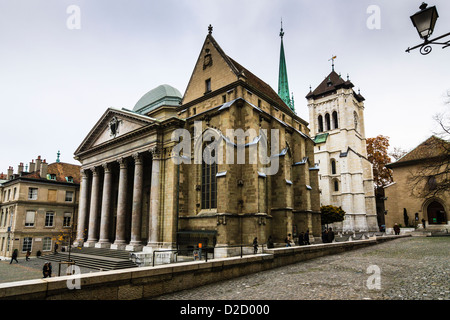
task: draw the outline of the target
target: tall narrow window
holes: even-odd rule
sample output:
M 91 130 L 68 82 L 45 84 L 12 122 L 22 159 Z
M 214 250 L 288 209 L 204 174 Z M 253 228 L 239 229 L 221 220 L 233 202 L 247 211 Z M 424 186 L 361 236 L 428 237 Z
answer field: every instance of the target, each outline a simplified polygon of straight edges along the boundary
M 73 191 L 66 191 L 65 201 L 68 202 L 72 202 L 73 200 Z
M 54 212 L 46 212 L 45 223 L 45 227 L 53 227 L 54 225 Z
M 30 237 L 24 237 L 23 239 L 22 252 L 25 252 L 29 250 L 31 251 L 32 247 L 32 238 Z
M 64 214 L 63 227 L 69 227 L 71 226 L 71 222 L 72 214 L 71 212 L 65 212 Z
M 336 174 L 336 163 L 334 159 L 332 159 L 331 162 L 331 172 L 332 174 Z
M 335 110 L 332 114 L 333 124 L 333 129 L 337 129 L 339 127 L 338 120 L 338 115 L 336 111 Z
M 319 115 L 318 120 L 318 132 L 323 132 L 323 119 L 322 115 Z
M 207 159 L 208 160 L 203 159 L 202 164 L 202 180 L 201 178 L 202 184 L 201 190 L 202 196 L 202 209 L 210 209 L 217 208 L 217 185 L 216 180 L 217 168 L 217 164 L 215 160 Z M 215 158 L 215 151 L 214 148 L 211 152 L 211 158 Z M 208 148 L 208 146 L 205 147 Z
M 339 184 L 338 180 L 334 180 L 334 190 L 335 192 L 339 191 Z
M 327 113 L 325 116 L 325 127 L 327 128 L 324 128 L 328 131 L 331 130 L 330 115 Z
M 31 200 L 36 200 L 37 198 L 38 188 L 31 188 L 30 186 L 28 194 L 28 199 Z
M 42 250 L 45 251 L 51 251 L 52 239 L 50 237 L 47 237 L 43 238 L 42 246 Z
M 211 91 L 211 79 L 207 79 L 206 81 L 205 79 L 205 93 L 207 93 Z
M 35 211 L 28 211 L 26 212 L 25 227 L 34 227 L 35 223 Z

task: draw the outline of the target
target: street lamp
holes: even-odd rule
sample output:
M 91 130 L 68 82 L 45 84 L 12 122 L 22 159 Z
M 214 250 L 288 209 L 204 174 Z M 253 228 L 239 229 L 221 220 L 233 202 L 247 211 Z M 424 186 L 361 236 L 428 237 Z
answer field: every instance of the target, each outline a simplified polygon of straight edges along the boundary
M 428 40 L 432 33 L 433 33 L 436 22 L 439 16 L 437 10 L 435 6 L 430 7 L 425 3 L 421 3 L 420 10 L 410 17 L 413 24 L 419 34 L 420 38 L 424 40 L 424 43 L 407 49 L 406 52 L 411 52 L 409 51 L 420 47 L 420 51 L 422 55 L 429 54 L 432 50 L 430 44 L 436 44 L 443 45 L 443 48 L 450 46 L 450 40 L 443 42 L 437 42 L 435 41 L 450 35 L 450 33 L 445 34 L 431 40 Z

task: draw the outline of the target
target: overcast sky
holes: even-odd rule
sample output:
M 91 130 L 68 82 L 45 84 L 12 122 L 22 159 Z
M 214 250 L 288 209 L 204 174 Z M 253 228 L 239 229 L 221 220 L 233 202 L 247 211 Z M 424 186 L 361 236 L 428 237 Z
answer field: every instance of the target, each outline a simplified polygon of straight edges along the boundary
M 422 42 L 408 17 L 418 10 L 422 1 L 400 0 L 393 1 L 377 0 L 207 0 L 162 1 L 142 0 L 0 0 L 0 173 L 13 165 L 15 173 L 20 162 L 26 164 L 40 155 L 50 163 L 56 160 L 57 151 L 61 150 L 61 162 L 77 163 L 72 154 L 108 107 L 132 109 L 142 95 L 161 84 L 170 84 L 184 93 L 210 23 L 214 27 L 213 36 L 226 53 L 277 90 L 280 42 L 279 33 L 281 17 L 285 34 L 284 41 L 290 90 L 294 93 L 296 113 L 309 122 L 306 97 L 310 85 L 315 88 L 331 70 L 330 58 L 336 54 L 335 70 L 351 80 L 365 98 L 365 117 L 366 137 L 389 136 L 392 147 L 412 148 L 428 138 L 437 128 L 432 118 L 435 113 L 445 111 L 445 96 L 450 88 L 450 50 L 435 46 L 429 55 L 423 56 L 416 50 L 406 54 L 406 49 Z M 429 5 L 436 5 L 440 15 L 433 36 L 450 32 L 450 0 L 433 0 Z M 79 15 L 72 9 L 71 4 L 79 8 Z

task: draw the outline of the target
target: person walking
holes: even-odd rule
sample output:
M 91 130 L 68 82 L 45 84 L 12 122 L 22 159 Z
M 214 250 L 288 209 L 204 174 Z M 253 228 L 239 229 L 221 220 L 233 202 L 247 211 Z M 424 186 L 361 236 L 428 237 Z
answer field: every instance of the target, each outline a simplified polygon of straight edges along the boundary
M 270 235 L 267 241 L 267 248 L 274 248 L 274 244 L 273 240 L 271 236 Z
M 304 235 L 302 231 L 299 235 L 298 239 L 298 243 L 300 246 L 304 244 Z
M 44 266 L 43 267 L 43 278 L 47 278 L 49 275 L 49 271 L 48 262 L 45 262 Z
M 328 233 L 327 237 L 328 243 L 332 243 L 335 238 L 334 231 L 333 232 L 331 226 L 328 231 Z
M 29 257 L 31 254 L 30 250 L 27 250 L 26 255 L 26 261 L 29 261 Z
M 258 250 L 258 244 L 257 237 L 255 237 L 253 241 L 254 254 L 257 254 Z
M 57 254 L 58 245 L 59 244 L 55 243 L 54 248 L 54 254 Z
M 326 227 L 322 233 L 322 243 L 328 243 L 328 230 Z
M 395 235 L 399 235 L 400 233 L 400 228 L 396 222 L 393 228 Z
M 426 222 L 424 218 L 421 220 L 422 222 L 423 227 L 425 230 L 426 226 Z
M 309 238 L 309 229 L 307 229 L 303 237 L 303 243 L 306 245 L 310 245 Z
M 18 262 L 17 258 L 18 256 L 18 251 L 19 250 L 15 249 L 12 254 L 12 255 L 11 259 L 10 264 L 14 261 L 12 260 L 15 260 L 17 264 Z

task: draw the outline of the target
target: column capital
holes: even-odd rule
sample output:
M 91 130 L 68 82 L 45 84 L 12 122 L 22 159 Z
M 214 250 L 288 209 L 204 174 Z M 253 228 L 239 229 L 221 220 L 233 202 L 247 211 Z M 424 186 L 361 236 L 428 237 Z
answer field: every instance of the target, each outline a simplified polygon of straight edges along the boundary
M 125 158 L 122 157 L 118 159 L 117 162 L 119 163 L 120 167 L 120 169 L 124 169 L 127 168 L 127 162 Z
M 93 167 L 89 169 L 91 170 L 93 175 L 96 176 L 99 174 L 99 171 L 97 167 Z
M 149 151 L 152 155 L 153 159 L 155 159 L 160 160 L 162 155 L 162 148 L 158 146 L 155 146 L 151 148 L 150 147 Z
M 103 163 L 102 166 L 104 170 L 105 173 L 109 173 L 111 170 L 111 165 L 108 163 Z
M 142 154 L 138 153 L 134 153 L 133 155 L 132 153 L 132 156 L 135 162 L 135 164 L 142 164 Z

